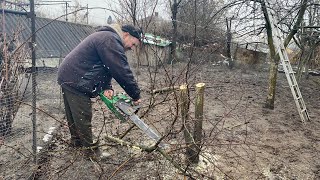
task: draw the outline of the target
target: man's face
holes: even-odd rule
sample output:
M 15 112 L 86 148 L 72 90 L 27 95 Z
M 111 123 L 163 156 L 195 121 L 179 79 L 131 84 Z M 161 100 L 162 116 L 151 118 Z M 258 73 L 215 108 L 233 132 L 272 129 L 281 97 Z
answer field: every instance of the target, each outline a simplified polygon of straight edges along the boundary
M 131 50 L 138 46 L 139 46 L 140 42 L 138 39 L 130 35 L 129 33 L 125 32 L 124 31 L 124 35 L 123 38 L 125 51 Z

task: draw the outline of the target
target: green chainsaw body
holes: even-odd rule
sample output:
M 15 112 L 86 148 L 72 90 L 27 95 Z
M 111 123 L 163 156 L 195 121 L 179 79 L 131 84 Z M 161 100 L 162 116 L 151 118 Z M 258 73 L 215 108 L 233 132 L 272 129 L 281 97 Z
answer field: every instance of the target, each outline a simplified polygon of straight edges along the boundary
M 113 96 L 112 95 L 112 99 L 109 99 L 103 95 L 103 91 L 102 93 L 101 91 L 100 96 L 102 100 L 116 117 L 122 122 L 126 122 L 128 117 L 132 115 L 137 112 L 140 107 L 141 106 L 135 106 L 133 105 L 131 100 L 129 97 L 122 93 L 117 94 Z M 118 108 L 121 107 L 120 109 Z
M 103 92 L 102 92 L 99 94 L 102 100 L 106 105 L 118 119 L 120 119 L 121 122 L 126 122 L 127 120 L 126 115 L 129 115 L 127 114 L 125 115 L 121 112 L 119 110 L 116 106 L 116 104 L 121 103 L 119 102 L 127 104 L 128 106 L 132 106 L 132 102 L 131 99 L 124 94 L 120 93 L 113 96 L 112 99 L 109 99 L 103 95 Z M 135 109 L 134 111 L 136 111 Z
M 101 99 L 112 112 L 121 122 L 122 123 L 128 121 L 126 120 L 130 120 L 145 133 L 152 139 L 156 142 L 158 142 L 159 141 L 161 137 L 151 128 L 140 119 L 136 114 L 136 113 L 140 107 L 141 106 L 135 106 L 132 102 L 130 98 L 124 94 L 117 94 L 112 97 L 112 99 L 108 99 L 108 98 L 104 96 L 103 92 L 101 92 L 100 95 Z M 161 143 L 158 145 L 163 148 L 163 147 L 167 146 L 165 144 Z

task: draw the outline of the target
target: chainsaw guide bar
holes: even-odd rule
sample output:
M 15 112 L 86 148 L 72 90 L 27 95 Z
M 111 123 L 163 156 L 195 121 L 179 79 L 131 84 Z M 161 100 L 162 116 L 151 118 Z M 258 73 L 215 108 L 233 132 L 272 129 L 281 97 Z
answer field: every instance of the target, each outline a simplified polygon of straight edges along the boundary
M 129 97 L 122 93 L 117 94 L 112 97 L 112 99 L 109 99 L 103 95 L 103 91 L 102 93 L 101 91 L 100 96 L 102 100 L 116 117 L 123 123 L 129 120 L 131 121 L 138 127 L 150 138 L 156 142 L 158 142 L 159 141 L 161 137 L 151 128 L 141 119 L 136 114 L 140 107 L 141 106 L 135 106 L 132 101 Z M 159 147 L 163 148 L 167 146 L 167 145 L 161 143 L 160 142 Z

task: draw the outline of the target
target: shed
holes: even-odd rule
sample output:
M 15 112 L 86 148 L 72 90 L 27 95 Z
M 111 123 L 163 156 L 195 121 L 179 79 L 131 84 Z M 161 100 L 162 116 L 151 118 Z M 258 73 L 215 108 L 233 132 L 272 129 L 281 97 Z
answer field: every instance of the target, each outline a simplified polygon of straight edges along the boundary
M 256 44 L 245 43 L 247 44 L 236 44 L 236 46 L 234 49 L 234 58 L 239 61 L 240 64 L 247 64 L 251 65 L 265 63 L 267 58 L 268 50 L 267 45 L 263 44 L 259 44 L 255 43 Z
M 130 53 L 128 57 L 130 62 L 133 59 L 137 59 L 137 62 L 133 62 L 133 64 L 137 64 L 144 66 L 156 66 L 160 65 L 168 60 L 170 53 L 171 46 L 171 41 L 165 39 L 155 35 L 149 33 L 145 33 L 143 39 L 143 46 L 139 49 L 137 53 Z M 136 55 L 139 54 L 139 56 Z

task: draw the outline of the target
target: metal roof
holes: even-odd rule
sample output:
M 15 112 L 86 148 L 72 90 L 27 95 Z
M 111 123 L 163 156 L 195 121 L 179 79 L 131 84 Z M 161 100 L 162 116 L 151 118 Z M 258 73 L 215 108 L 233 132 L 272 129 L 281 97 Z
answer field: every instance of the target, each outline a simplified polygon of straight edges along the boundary
M 36 30 L 40 29 L 36 34 L 36 54 L 37 58 L 58 57 L 64 57 L 85 38 L 96 30 L 94 27 L 88 25 L 80 24 L 45 18 L 36 17 Z M 30 26 L 31 22 L 30 18 L 27 17 L 26 13 L 7 10 L 2 10 L 1 8 L 0 18 L 3 22 L 1 26 L 0 25 L 1 34 L 4 32 L 10 37 L 14 32 L 21 31 L 20 38 L 21 41 L 26 41 L 31 35 Z M 4 20 L 3 17 L 3 13 L 4 11 Z
M 169 46 L 172 42 L 163 38 L 159 37 L 161 36 L 156 36 L 152 34 L 148 33 L 146 33 L 144 34 L 143 43 L 148 44 L 150 44 L 163 47 Z

